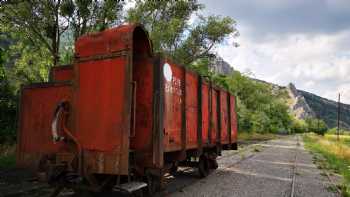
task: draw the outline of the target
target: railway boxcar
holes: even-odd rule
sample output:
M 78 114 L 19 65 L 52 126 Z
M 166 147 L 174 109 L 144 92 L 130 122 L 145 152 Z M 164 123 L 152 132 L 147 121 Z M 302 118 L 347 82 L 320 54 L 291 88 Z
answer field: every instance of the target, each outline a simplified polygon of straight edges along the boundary
M 235 97 L 225 90 L 214 85 L 207 79 L 166 58 L 153 54 L 151 42 L 141 25 L 122 25 L 118 27 L 80 37 L 75 44 L 75 58 L 73 64 L 61 67 L 53 67 L 50 73 L 50 82 L 22 87 L 18 135 L 17 162 L 18 166 L 36 169 L 41 178 L 58 187 L 57 192 L 64 187 L 81 188 L 97 191 L 108 189 L 131 191 L 137 190 L 148 185 L 149 191 L 153 192 L 161 187 L 163 175 L 167 172 L 175 172 L 178 166 L 197 166 L 202 177 L 207 176 L 211 169 L 217 168 L 216 157 L 221 154 L 221 149 L 237 149 L 237 122 L 235 106 Z

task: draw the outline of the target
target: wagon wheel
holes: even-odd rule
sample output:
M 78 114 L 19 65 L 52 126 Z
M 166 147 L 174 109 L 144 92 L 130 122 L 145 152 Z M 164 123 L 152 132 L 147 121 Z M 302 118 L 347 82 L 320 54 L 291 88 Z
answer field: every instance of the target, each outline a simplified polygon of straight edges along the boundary
M 232 145 L 231 143 L 231 149 L 234 150 L 238 150 L 238 144 L 237 143 L 233 143 Z
M 209 156 L 207 157 L 209 165 L 209 169 L 216 169 L 218 168 L 218 164 L 216 158 L 217 160 L 217 154 L 215 153 L 211 153 L 207 155 Z
M 209 159 L 210 169 L 217 169 L 218 168 L 218 164 L 216 159 Z
M 176 175 L 178 170 L 178 164 L 174 162 L 171 167 L 170 170 L 170 174 L 172 175 Z
M 210 171 L 209 165 L 210 166 L 209 162 L 206 156 L 202 155 L 199 160 L 198 166 L 200 177 L 203 178 L 209 175 Z
M 146 196 L 153 196 L 156 192 L 160 191 L 161 187 L 161 177 L 150 174 L 147 175 L 148 191 L 147 188 L 145 192 Z

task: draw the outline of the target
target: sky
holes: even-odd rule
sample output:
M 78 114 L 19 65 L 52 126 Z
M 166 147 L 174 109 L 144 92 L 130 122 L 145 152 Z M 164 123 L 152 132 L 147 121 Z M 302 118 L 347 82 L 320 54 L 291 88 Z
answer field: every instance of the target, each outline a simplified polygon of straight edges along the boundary
M 245 72 L 251 72 L 255 78 L 282 85 L 286 85 L 291 82 L 298 88 L 335 101 L 340 93 L 342 102 L 350 104 L 350 0 L 198 0 L 206 6 L 202 14 L 207 15 L 213 15 L 230 16 L 237 22 L 236 26 L 241 35 L 236 38 L 231 37 L 215 49 L 219 55 L 238 71 Z M 233 42 L 238 42 L 240 46 L 236 48 Z

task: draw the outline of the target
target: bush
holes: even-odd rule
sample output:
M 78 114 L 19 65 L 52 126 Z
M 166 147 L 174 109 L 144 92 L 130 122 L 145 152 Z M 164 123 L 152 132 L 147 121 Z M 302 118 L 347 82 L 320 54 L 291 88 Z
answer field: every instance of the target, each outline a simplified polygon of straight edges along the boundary
M 328 132 L 325 133 L 330 134 L 336 135 L 338 131 L 337 132 L 337 127 L 333 127 L 335 128 L 332 128 L 326 131 Z M 344 129 L 340 129 L 339 132 L 341 135 L 350 135 L 350 132 L 349 131 Z
M 300 120 L 295 118 L 292 119 L 291 128 L 291 132 L 294 133 L 303 133 L 308 132 L 308 127 L 305 121 L 304 120 Z
M 311 118 L 309 118 L 305 120 L 306 123 L 308 128 L 308 132 L 313 132 L 319 135 L 324 135 L 327 131 L 328 130 L 327 126 L 323 120 L 319 119 Z

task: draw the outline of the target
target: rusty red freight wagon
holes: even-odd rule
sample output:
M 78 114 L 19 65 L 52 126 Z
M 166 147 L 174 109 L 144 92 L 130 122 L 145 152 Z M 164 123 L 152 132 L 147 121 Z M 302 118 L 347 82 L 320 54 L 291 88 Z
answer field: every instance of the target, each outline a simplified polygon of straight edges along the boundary
M 132 191 L 148 186 L 150 192 L 157 190 L 161 186 L 163 174 L 175 171 L 179 165 L 197 166 L 202 177 L 206 176 L 211 169 L 217 168 L 216 157 L 221 154 L 221 149 L 237 149 L 237 126 L 235 97 L 227 91 L 216 86 L 204 78 L 166 58 L 162 58 L 153 54 L 151 42 L 146 31 L 139 25 L 122 25 L 97 33 L 93 33 L 80 37 L 75 44 L 75 59 L 72 65 L 53 67 L 50 72 L 50 82 L 24 86 L 21 91 L 20 112 L 18 133 L 17 166 L 35 169 L 40 177 L 57 187 L 57 193 L 63 187 L 96 191 L 111 189 L 115 190 Z

